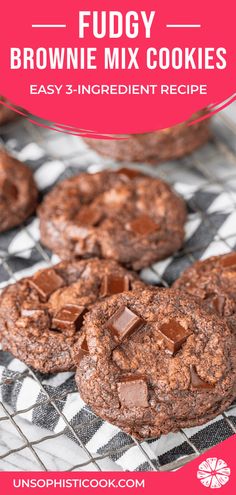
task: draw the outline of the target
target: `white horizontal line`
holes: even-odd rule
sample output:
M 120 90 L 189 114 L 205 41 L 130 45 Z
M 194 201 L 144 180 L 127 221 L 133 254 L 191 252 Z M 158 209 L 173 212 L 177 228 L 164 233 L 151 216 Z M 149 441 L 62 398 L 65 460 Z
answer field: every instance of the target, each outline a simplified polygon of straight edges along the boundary
M 33 23 L 32 28 L 66 28 L 66 25 L 64 24 L 34 24 Z
M 169 28 L 200 28 L 201 26 L 201 24 L 167 24 L 166 27 Z

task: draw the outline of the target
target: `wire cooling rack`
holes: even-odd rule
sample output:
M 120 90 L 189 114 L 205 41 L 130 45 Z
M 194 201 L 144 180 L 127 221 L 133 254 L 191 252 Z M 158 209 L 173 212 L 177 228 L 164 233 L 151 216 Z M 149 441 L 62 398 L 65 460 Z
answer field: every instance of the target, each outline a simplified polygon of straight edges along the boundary
M 236 410 L 234 405 L 217 420 L 202 429 L 201 441 L 194 428 L 171 435 L 179 438 L 170 457 L 167 453 L 168 449 L 163 449 L 155 455 L 151 447 L 155 441 L 140 442 L 131 437 L 122 445 L 109 444 L 101 453 L 95 454 L 84 442 L 83 430 L 87 427 L 92 427 L 100 419 L 92 415 L 88 416 L 88 424 L 75 422 L 62 410 L 61 404 L 69 390 L 60 391 L 60 397 L 45 385 L 44 377 L 23 365 L 20 371 L 12 357 L 0 350 L 0 362 L 10 363 L 8 373 L 1 375 L 0 388 L 4 388 L 4 402 L 0 402 L 0 470 L 85 471 L 120 470 L 130 467 L 115 462 L 120 456 L 124 456 L 133 445 L 141 460 L 139 470 L 163 471 L 176 469 L 193 459 L 212 446 L 236 433 Z M 172 258 L 156 264 L 142 272 L 143 279 L 151 283 L 168 287 L 181 272 L 195 260 L 236 249 L 236 105 L 234 104 L 212 120 L 212 140 L 200 150 L 181 160 L 168 162 L 159 166 L 142 164 L 137 166 L 153 176 L 159 176 L 173 185 L 186 199 L 189 209 L 189 216 L 186 240 L 183 249 Z M 95 171 L 108 166 L 118 166 L 116 162 L 98 156 L 77 138 L 39 128 L 25 120 L 0 129 L 0 143 L 33 168 L 43 196 L 55 182 L 84 170 Z M 0 236 L 0 281 L 1 287 L 56 261 L 55 257 L 41 245 L 37 236 L 37 220 L 33 217 L 23 225 L 6 235 Z M 7 399 L 7 387 L 17 390 L 27 377 L 34 380 L 40 391 L 40 396 L 35 403 L 18 408 L 12 408 Z M 33 426 L 26 418 L 39 409 L 58 415 L 60 428 L 55 431 L 46 430 L 36 424 Z M 76 388 L 72 377 L 70 393 L 76 393 Z M 45 163 L 50 163 L 50 175 L 46 172 Z M 27 238 L 26 247 L 22 249 L 22 238 Z M 179 447 L 184 444 L 184 453 Z

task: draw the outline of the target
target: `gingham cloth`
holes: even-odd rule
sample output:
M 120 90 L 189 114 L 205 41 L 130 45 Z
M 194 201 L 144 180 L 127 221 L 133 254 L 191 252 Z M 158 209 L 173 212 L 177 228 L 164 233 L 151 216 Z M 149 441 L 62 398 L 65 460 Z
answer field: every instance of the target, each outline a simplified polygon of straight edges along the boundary
M 0 400 L 14 411 L 27 411 L 21 413 L 21 417 L 33 424 L 56 433 L 63 432 L 76 442 L 84 445 L 93 456 L 102 456 L 109 452 L 109 458 L 118 465 L 119 469 L 135 471 L 152 469 L 146 455 L 153 461 L 153 467 L 164 466 L 183 456 L 207 449 L 233 434 L 232 424 L 236 426 L 236 408 L 232 407 L 224 416 L 219 416 L 209 423 L 199 428 L 190 428 L 180 432 L 142 443 L 142 450 L 132 438 L 93 414 L 91 410 L 84 404 L 76 389 L 73 373 L 62 373 L 51 376 L 30 373 L 27 367 L 9 354 L 0 351 Z M 236 247 L 236 167 L 234 161 L 219 152 L 214 143 L 210 143 L 200 151 L 188 158 L 181 161 L 168 163 L 158 167 L 144 166 L 147 173 L 164 177 L 187 201 L 189 213 L 186 228 L 186 238 L 183 250 L 174 256 L 143 270 L 142 275 L 143 279 L 154 284 L 170 285 L 182 271 L 196 259 L 202 259 L 215 254 L 225 253 Z M 33 169 L 37 183 L 42 195 L 46 193 L 55 183 L 82 170 L 95 171 L 111 163 L 90 151 L 76 137 L 73 141 L 74 151 L 71 147 L 72 142 L 63 137 L 46 135 L 48 145 L 52 139 L 57 139 L 58 155 L 52 154 L 37 142 L 30 140 L 25 128 L 22 124 L 8 134 L 4 134 L 3 143 L 19 158 L 26 161 Z M 33 216 L 22 226 L 0 235 L 0 288 L 32 273 L 38 269 L 59 260 L 47 250 L 43 249 L 39 242 L 38 220 Z M 69 425 L 73 425 L 74 435 Z M 42 139 L 45 139 L 45 130 Z

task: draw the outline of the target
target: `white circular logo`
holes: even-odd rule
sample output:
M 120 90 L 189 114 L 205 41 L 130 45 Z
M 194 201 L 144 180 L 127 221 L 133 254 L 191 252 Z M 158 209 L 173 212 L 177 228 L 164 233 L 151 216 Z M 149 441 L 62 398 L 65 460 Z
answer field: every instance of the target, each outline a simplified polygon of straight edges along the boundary
M 213 458 L 208 458 L 199 465 L 197 473 L 197 477 L 204 486 L 212 489 L 216 488 L 220 488 L 226 484 L 229 480 L 230 475 L 231 471 L 227 465 L 224 460 L 215 457 Z

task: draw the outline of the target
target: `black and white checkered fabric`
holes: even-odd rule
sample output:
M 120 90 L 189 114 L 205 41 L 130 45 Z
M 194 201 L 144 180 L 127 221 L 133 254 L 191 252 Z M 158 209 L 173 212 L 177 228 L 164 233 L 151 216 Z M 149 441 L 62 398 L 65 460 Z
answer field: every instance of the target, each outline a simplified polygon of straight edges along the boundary
M 170 466 L 178 459 L 201 452 L 232 435 L 236 430 L 236 407 L 232 406 L 230 410 L 202 427 L 192 428 L 154 440 L 139 443 L 113 426 L 96 417 L 84 403 L 76 390 L 73 373 L 63 373 L 51 376 L 45 376 L 35 373 L 9 354 L 0 351 L 0 401 L 15 415 L 19 415 L 24 420 L 57 434 L 63 433 L 67 435 L 85 451 L 90 459 L 106 457 L 114 462 L 118 469 L 134 471 L 157 469 L 164 466 Z M 218 117 L 214 124 L 215 138 L 201 150 L 180 161 L 170 162 L 157 167 L 145 165 L 146 173 L 161 177 L 171 183 L 177 192 L 187 200 L 189 214 L 186 229 L 186 238 L 184 248 L 174 256 L 156 264 L 142 272 L 143 279 L 152 284 L 168 286 L 196 259 L 204 259 L 212 255 L 226 253 L 236 248 L 236 160 L 235 155 L 236 141 L 232 130 L 227 129 Z M 9 127 L 2 135 L 2 142 L 10 151 L 33 168 L 36 180 L 42 196 L 57 182 L 84 170 L 92 172 L 108 166 L 114 167 L 119 164 L 103 159 L 87 148 L 78 138 L 45 131 L 32 126 L 27 122 Z M 32 217 L 22 226 L 0 235 L 0 284 L 1 288 L 50 264 L 58 261 L 57 257 L 40 245 L 39 238 L 38 221 L 36 217 Z M 81 463 L 79 457 L 75 463 Z

